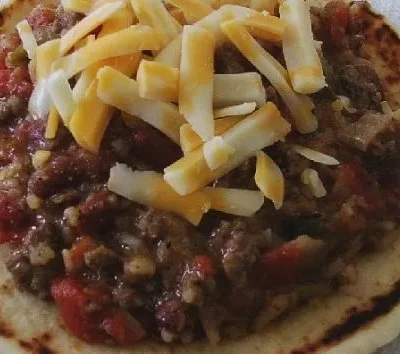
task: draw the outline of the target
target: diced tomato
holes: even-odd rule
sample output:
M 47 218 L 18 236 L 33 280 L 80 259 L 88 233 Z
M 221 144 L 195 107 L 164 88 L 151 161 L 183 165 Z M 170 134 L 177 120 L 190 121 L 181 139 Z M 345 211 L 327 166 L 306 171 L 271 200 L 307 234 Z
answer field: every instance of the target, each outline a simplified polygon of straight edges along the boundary
M 38 28 L 43 27 L 50 24 L 54 22 L 55 16 L 55 12 L 53 9 L 42 6 L 38 6 L 33 10 L 27 18 L 27 20 L 32 29 L 34 30 Z
M 203 255 L 197 255 L 199 256 L 195 256 L 194 260 L 195 260 L 195 270 L 205 276 L 212 276 L 215 274 L 215 270 L 214 265 L 212 260 L 209 256 Z
M 90 303 L 95 301 L 100 303 L 105 307 L 110 305 L 103 300 L 108 298 L 97 286 L 85 287 L 83 283 L 71 277 L 66 277 L 53 280 L 51 287 L 51 293 L 59 309 L 61 318 L 68 329 L 72 334 L 81 339 L 90 342 L 108 343 L 113 340 L 120 344 L 134 344 L 145 336 L 145 332 L 140 323 L 133 319 L 129 314 L 122 310 L 118 309 L 109 309 L 102 311 L 94 312 L 88 312 L 87 308 Z
M 7 227 L 11 227 L 18 226 L 22 224 L 27 220 L 29 216 L 23 205 L 18 197 L 11 194 L 3 191 L 4 192 L 0 192 L 0 226 Z
M 289 242 L 282 245 L 282 246 L 269 250 L 264 256 L 262 262 L 262 269 L 264 281 L 267 286 L 274 287 L 286 286 L 295 282 L 298 275 L 299 264 L 302 254 L 301 249 L 297 247 Z
M 29 229 L 28 227 L 19 227 L 15 229 L 12 230 L 9 228 L 0 227 L 0 245 L 7 243 L 20 244 L 21 244 Z
M 84 287 L 80 282 L 72 278 L 68 277 L 54 280 L 51 286 L 51 293 L 60 312 L 61 318 L 70 332 L 77 337 L 88 342 L 105 342 L 108 336 L 99 326 L 100 322 L 96 315 L 87 313 L 86 308 L 91 299 L 88 295 L 84 293 Z
M 344 3 L 338 2 L 330 8 L 330 15 L 328 19 L 329 33 L 330 38 L 335 47 L 339 48 L 343 48 L 343 40 L 347 31 L 349 25 L 350 17 L 350 8 Z
M 121 311 L 117 311 L 112 314 L 108 315 L 103 321 L 102 326 L 107 334 L 109 334 L 118 344 L 125 345 L 132 345 L 136 343 L 144 337 L 146 333 L 142 325 L 131 316 L 125 312 Z
M 84 253 L 96 247 L 96 244 L 93 239 L 87 236 L 84 236 L 76 241 L 73 245 L 69 252 L 69 259 L 70 263 L 68 267 L 67 271 L 72 273 L 80 270 L 85 264 L 84 257 Z

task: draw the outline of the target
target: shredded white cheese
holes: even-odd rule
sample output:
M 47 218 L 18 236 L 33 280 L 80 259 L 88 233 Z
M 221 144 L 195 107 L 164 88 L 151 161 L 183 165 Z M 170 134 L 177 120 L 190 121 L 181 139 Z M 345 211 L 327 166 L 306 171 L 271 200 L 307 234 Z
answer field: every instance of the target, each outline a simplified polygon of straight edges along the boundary
M 193 224 L 198 225 L 204 213 L 208 211 L 211 204 L 206 194 L 201 191 L 199 191 L 187 196 L 182 196 L 178 194 L 163 180 L 162 175 L 152 171 L 132 171 L 128 166 L 121 164 L 116 164 L 110 171 L 110 177 L 108 181 L 108 189 L 113 192 L 135 202 L 156 208 L 169 211 L 177 214 L 183 217 Z
M 286 64 L 293 87 L 296 92 L 304 94 L 312 94 L 322 89 L 326 84 L 321 62 L 315 47 L 311 25 L 310 13 L 304 0 L 286 0 L 280 6 L 280 11 L 281 19 L 284 20 L 287 26 L 282 38 L 282 46 Z
M 338 160 L 333 157 L 317 151 L 300 145 L 294 145 L 292 149 L 304 157 L 312 161 L 326 165 L 337 165 L 341 163 Z
M 182 35 L 182 53 L 180 66 L 179 85 L 179 111 L 192 126 L 195 132 L 205 141 L 210 140 L 214 135 L 213 98 L 213 83 L 215 39 L 210 32 L 200 27 L 190 26 L 185 26 Z
M 230 156 L 234 153 L 234 149 L 225 142 L 221 136 L 216 136 L 210 140 L 203 145 L 203 152 L 205 160 L 208 166 L 212 171 L 220 167 L 227 162 Z
M 210 200 L 211 204 L 211 209 L 229 214 L 249 217 L 255 214 L 260 209 L 264 202 L 263 194 L 258 191 L 240 189 L 222 188 L 216 188 L 206 187 L 202 190 Z
M 296 129 L 301 133 L 309 133 L 315 131 L 319 125 L 309 106 L 303 104 L 303 103 L 295 93 L 288 83 L 286 79 L 278 68 L 276 59 L 263 49 L 259 43 L 253 38 L 243 25 L 237 21 L 234 20 L 222 23 L 221 27 L 226 35 L 245 57 L 270 81 L 272 85 L 279 93 L 291 112 L 295 120 Z
M 72 90 L 70 86 L 66 75 L 63 70 L 57 70 L 48 77 L 47 82 L 47 89 L 49 93 L 53 103 L 60 115 L 65 125 L 68 126 L 71 117 L 75 109 L 75 103 L 72 94 Z
M 31 28 L 27 20 L 23 20 L 16 25 L 16 28 L 18 32 L 18 34 L 22 42 L 22 45 L 24 49 L 27 53 L 30 60 L 35 59 L 36 55 L 37 43 Z
M 216 109 L 214 111 L 214 119 L 230 116 L 246 115 L 251 113 L 255 110 L 257 106 L 256 102 L 247 102 L 242 104 Z

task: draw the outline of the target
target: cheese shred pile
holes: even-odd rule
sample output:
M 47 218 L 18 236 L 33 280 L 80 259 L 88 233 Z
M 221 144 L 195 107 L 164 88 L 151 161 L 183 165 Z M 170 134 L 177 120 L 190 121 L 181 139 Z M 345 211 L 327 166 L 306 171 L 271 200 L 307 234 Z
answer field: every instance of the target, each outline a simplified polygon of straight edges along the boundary
M 292 116 L 294 127 L 302 134 L 314 132 L 318 126 L 307 94 L 315 93 L 325 86 L 321 62 L 315 50 L 309 11 L 302 0 L 258 0 L 240 1 L 166 0 L 167 6 L 160 0 L 61 0 L 66 9 L 81 13 L 85 17 L 58 39 L 38 45 L 26 19 L 16 26 L 29 59 L 36 61 L 36 85 L 29 103 L 31 113 L 47 120 L 45 135 L 47 139 L 55 139 L 60 123 L 69 129 L 78 144 L 93 153 L 97 154 L 112 116 L 117 112 L 129 129 L 139 124 L 147 124 L 158 130 L 180 147 L 184 156 L 164 169 L 164 174 L 153 171 L 133 171 L 127 165 L 117 164 L 111 169 L 108 187 L 111 191 L 137 203 L 176 213 L 196 226 L 210 209 L 239 216 L 252 216 L 263 206 L 266 197 L 278 210 L 284 202 L 284 177 L 278 165 L 262 149 L 285 139 L 292 127 L 274 104 L 269 102 L 262 80 L 267 79 L 279 94 Z M 216 49 L 225 42 L 231 42 L 254 66 L 258 72 L 246 72 L 238 74 L 216 74 L 214 67 Z M 257 157 L 255 181 L 259 191 L 240 189 L 209 187 L 214 181 L 230 172 L 251 157 Z M 332 157 L 300 146 L 294 146 L 296 152 L 316 162 L 334 165 L 340 162 Z M 323 186 L 314 170 L 304 171 L 302 179 L 317 198 L 323 195 Z M 286 67 L 278 62 L 267 50 L 272 45 L 282 46 Z M 40 168 L 51 156 L 50 152 L 39 150 L 33 156 L 35 168 Z

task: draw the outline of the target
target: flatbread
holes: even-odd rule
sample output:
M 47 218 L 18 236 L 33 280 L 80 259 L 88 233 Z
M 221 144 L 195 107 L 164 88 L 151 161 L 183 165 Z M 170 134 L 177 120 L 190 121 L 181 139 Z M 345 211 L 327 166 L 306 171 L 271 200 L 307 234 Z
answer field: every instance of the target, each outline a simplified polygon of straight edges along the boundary
M 400 230 L 395 230 L 383 238 L 380 250 L 370 254 L 360 255 L 355 265 L 358 276 L 356 283 L 347 286 L 331 296 L 313 300 L 308 304 L 270 324 L 261 332 L 236 341 L 225 341 L 213 348 L 208 342 L 198 342 L 186 346 L 176 345 L 169 345 L 148 341 L 143 342 L 130 349 L 116 348 L 87 344 L 72 336 L 65 330 L 59 318 L 55 307 L 17 289 L 3 262 L 0 261 L 0 353 L 111 353 L 222 353 L 280 353 L 369 353 L 395 338 L 400 331 Z M 364 13 L 367 30 L 365 53 L 375 64 L 393 108 L 400 108 L 400 40 L 393 30 L 386 24 L 381 16 L 370 13 Z M 7 9 L 2 11 L 1 31 L 11 31 L 17 22 L 26 15 L 37 1 L 16 1 Z M 0 252 L 0 259 L 4 259 L 7 251 L 4 247 Z M 1 0 L 0 8 L 7 2 Z

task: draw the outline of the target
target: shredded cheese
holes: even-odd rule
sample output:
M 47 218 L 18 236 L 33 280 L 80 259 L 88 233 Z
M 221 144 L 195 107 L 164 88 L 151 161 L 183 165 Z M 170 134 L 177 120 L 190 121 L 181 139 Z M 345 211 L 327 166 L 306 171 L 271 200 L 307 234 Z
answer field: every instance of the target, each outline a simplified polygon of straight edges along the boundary
M 230 157 L 234 153 L 234 149 L 225 142 L 221 136 L 216 136 L 208 141 L 203 145 L 203 152 L 206 163 L 210 170 L 214 170 L 220 167 L 226 163 Z
M 240 189 L 222 188 L 216 188 L 206 187 L 202 190 L 210 200 L 211 204 L 211 209 L 229 214 L 248 217 L 252 216 L 260 209 L 264 202 L 263 194 L 258 191 Z
M 305 169 L 302 173 L 301 175 L 301 179 L 304 184 L 308 187 L 310 191 L 316 198 L 320 198 L 326 196 L 327 192 L 319 176 L 317 171 L 313 169 Z
M 140 118 L 162 132 L 175 142 L 179 144 L 179 128 L 183 121 L 176 106 L 165 102 L 148 100 L 140 97 L 138 91 L 138 86 L 136 81 L 109 67 L 104 67 L 99 71 L 97 76 L 99 83 L 97 92 L 100 99 L 105 103 L 113 106 L 129 114 Z
M 293 150 L 304 157 L 310 160 L 321 164 L 328 165 L 337 165 L 341 163 L 338 160 L 333 157 L 317 151 L 300 145 L 293 145 Z
M 228 19 L 244 19 L 256 13 L 255 11 L 244 7 L 231 5 L 225 5 L 215 11 L 214 11 L 193 25 L 194 26 L 203 28 L 212 33 L 216 40 L 216 45 L 221 44 L 225 39 L 220 27 L 222 23 Z M 156 57 L 154 61 L 159 61 L 171 66 L 179 67 L 181 52 L 182 35 L 180 35 L 172 41 L 161 50 Z
M 177 8 L 181 9 L 183 13 L 188 24 L 192 24 L 198 21 L 213 12 L 215 10 L 203 0 L 167 0 L 167 2 L 171 4 Z
M 137 79 L 139 94 L 142 98 L 164 101 L 165 102 L 177 102 L 178 96 L 179 70 L 173 67 L 171 67 L 162 63 L 145 60 L 141 60 L 137 74 Z
M 190 124 L 183 124 L 180 128 L 180 145 L 184 154 L 194 150 L 203 144 L 202 140 L 193 130 Z M 224 133 L 229 129 L 239 122 L 245 118 L 242 116 L 231 116 L 233 117 L 228 117 L 216 120 L 215 123 L 215 134 L 220 135 Z
M 156 50 L 160 48 L 161 44 L 161 34 L 157 31 L 147 26 L 132 26 L 115 33 L 102 37 L 69 55 L 62 58 L 54 63 L 54 69 L 63 69 L 68 79 L 94 63 L 108 58 L 122 56 L 136 53 L 143 50 Z
M 163 180 L 162 175 L 152 171 L 133 171 L 125 165 L 121 164 L 116 164 L 110 171 L 110 177 L 108 181 L 108 189 L 113 192 L 137 203 L 164 210 L 178 214 L 190 222 L 194 225 L 198 225 L 204 213 L 208 211 L 210 207 L 210 202 L 205 193 L 199 191 L 187 196 L 183 196 L 179 195 Z
M 211 139 L 214 135 L 213 100 L 213 68 L 215 40 L 211 33 L 201 27 L 189 26 L 185 26 L 182 35 L 182 51 L 179 80 L 179 111 L 192 126 L 195 132 L 205 141 Z
M 214 89 L 213 96 L 213 101 L 214 107 L 223 107 L 237 105 L 246 102 L 256 102 L 258 107 L 263 106 L 266 102 L 266 93 L 263 85 L 261 76 L 257 73 L 253 72 L 248 73 L 230 74 L 215 74 L 213 85 Z
M 290 130 L 290 124 L 282 118 L 279 111 L 273 103 L 267 103 L 267 104 L 243 120 L 238 123 L 221 136 L 226 144 L 232 147 L 235 151 L 224 165 L 213 171 L 208 167 L 201 147 L 187 154 L 182 158 L 166 168 L 164 171 L 164 178 L 176 192 L 182 195 L 189 194 L 199 189 L 233 169 L 261 149 L 272 144 L 284 138 Z
M 182 26 L 186 25 L 187 24 L 186 19 L 182 10 L 177 8 L 170 8 L 172 9 L 168 9 L 168 11 L 173 18 Z
M 130 26 L 135 23 L 135 17 L 131 6 L 127 5 L 126 7 L 118 11 L 105 22 L 103 23 L 102 28 L 98 36 L 100 38 L 119 31 Z
M 213 83 L 213 106 L 218 108 L 239 105 L 246 102 L 256 102 L 258 108 L 266 103 L 266 94 L 261 77 L 258 73 L 250 72 L 249 73 L 229 74 L 214 74 Z M 151 99 L 174 102 L 178 102 L 178 86 L 179 70 L 174 67 L 161 62 L 142 60 L 138 70 L 137 79 L 139 87 L 139 93 L 141 97 Z M 79 81 L 75 87 L 79 85 Z
M 315 47 L 311 25 L 310 13 L 304 0 L 286 0 L 280 7 L 280 12 L 281 18 L 288 25 L 283 36 L 282 45 L 285 60 L 294 91 L 304 94 L 312 94 L 322 89 L 326 84 L 321 62 Z
M 275 12 L 276 8 L 278 4 L 278 0 L 250 0 L 249 3 L 249 7 L 255 10 L 260 11 L 266 11 L 271 14 L 273 15 Z
M 255 110 L 257 105 L 256 102 L 249 102 L 241 104 L 217 109 L 214 110 L 214 117 L 215 119 L 229 116 L 246 115 L 251 113 Z
M 47 78 L 50 74 L 52 65 L 59 57 L 59 53 L 60 39 L 55 39 L 44 43 L 37 48 L 36 53 L 37 58 L 36 71 L 36 81 L 40 81 Z
M 54 139 L 56 136 L 60 120 L 60 117 L 57 110 L 54 105 L 52 105 L 49 113 L 46 125 L 45 135 L 45 139 Z
M 53 103 L 60 115 L 65 125 L 68 126 L 71 117 L 73 113 L 75 108 L 75 103 L 72 94 L 72 90 L 70 86 L 67 78 L 63 70 L 57 70 L 50 75 L 47 81 L 47 89 L 49 93 Z
M 256 171 L 255 176 L 255 180 L 257 187 L 261 190 L 265 197 L 272 201 L 276 209 L 280 209 L 283 205 L 285 186 L 284 181 L 284 177 L 280 169 L 270 157 L 260 150 L 257 154 Z
M 314 131 L 318 128 L 318 123 L 310 108 L 302 102 L 290 86 L 285 78 L 277 67 L 277 61 L 268 53 L 257 42 L 250 34 L 243 25 L 234 20 L 225 22 L 220 26 L 226 35 L 245 57 L 270 81 L 272 85 L 278 92 L 288 107 L 294 118 L 297 130 L 301 133 L 309 133 Z
M 286 29 L 286 25 L 284 21 L 277 17 L 269 15 L 259 13 L 244 20 L 243 19 L 243 23 L 251 34 L 255 37 L 268 42 L 279 43 L 281 42 Z
M 148 25 L 155 29 L 160 31 L 163 35 L 163 44 L 166 44 L 179 35 L 180 31 L 177 27 L 177 24 L 174 19 L 169 13 L 163 4 L 161 0 L 131 0 L 132 7 L 138 19 L 141 24 Z
M 98 70 L 102 67 L 107 65 L 114 66 L 112 62 L 110 65 L 110 60 L 115 62 L 115 58 L 109 58 L 95 63 L 90 66 L 83 71 L 80 76 L 73 89 L 73 96 L 76 103 L 79 103 L 84 97 L 89 87 L 95 78 Z M 127 6 L 116 13 L 108 20 L 104 23 L 100 32 L 98 36 L 100 38 L 105 36 L 119 31 L 128 27 L 132 25 L 134 18 L 133 11 Z M 132 67 L 136 67 L 137 57 L 138 59 L 138 54 L 132 54 Z
M 92 6 L 92 2 L 89 0 L 61 0 L 61 3 L 64 9 L 67 10 L 83 14 L 87 14 L 90 10 Z
M 90 34 L 92 35 L 89 35 L 80 40 L 74 45 L 74 49 L 76 50 L 81 48 L 87 45 L 87 44 L 91 43 L 95 41 L 96 37 L 94 34 Z
M 101 101 L 97 94 L 98 83 L 95 78 L 88 88 L 82 100 L 80 100 L 69 124 L 69 128 L 72 134 L 79 145 L 94 153 L 97 153 L 101 142 L 112 115 L 114 109 Z M 129 76 L 135 73 L 141 57 L 139 52 L 133 55 L 107 59 L 105 64 L 107 64 L 119 71 Z
M 97 153 L 103 136 L 111 118 L 112 112 L 112 107 L 102 103 L 97 96 L 97 91 L 98 83 L 95 79 L 89 87 L 84 99 L 80 103 L 74 113 L 69 124 L 69 128 L 74 138 L 78 144 L 93 153 Z
M 76 43 L 87 35 L 99 26 L 110 18 L 114 14 L 125 6 L 124 2 L 120 1 L 115 2 L 106 4 L 92 12 L 87 16 L 85 17 L 70 29 L 66 34 L 61 37 L 60 48 L 60 56 L 62 56 L 68 52 Z
M 29 60 L 30 59 L 35 59 L 36 55 L 37 43 L 31 28 L 27 20 L 22 20 L 24 21 L 19 22 L 16 26 L 17 31 L 22 43 L 23 48 L 27 52 Z
M 32 159 L 32 164 L 35 169 L 39 169 L 41 167 L 47 162 L 51 155 L 51 153 L 50 151 L 42 150 L 38 150 L 33 154 Z

